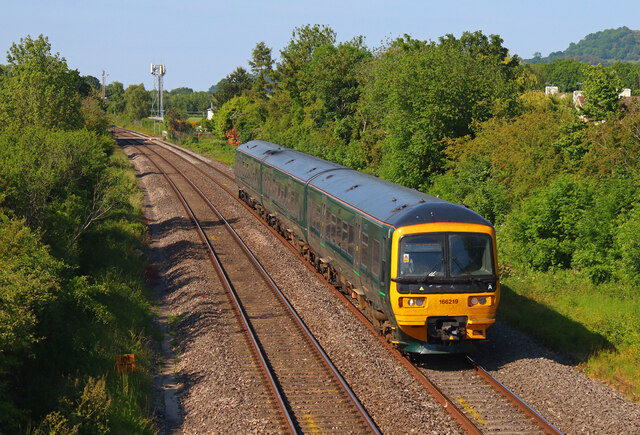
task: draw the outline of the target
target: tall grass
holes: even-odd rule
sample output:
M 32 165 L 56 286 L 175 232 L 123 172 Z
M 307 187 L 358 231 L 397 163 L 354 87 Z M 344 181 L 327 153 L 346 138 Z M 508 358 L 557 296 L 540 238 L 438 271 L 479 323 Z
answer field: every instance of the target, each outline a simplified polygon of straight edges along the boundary
M 632 288 L 611 282 L 603 284 L 595 284 L 583 276 L 573 271 L 558 271 L 554 272 L 530 272 L 525 276 L 503 279 L 503 295 L 499 312 L 500 317 L 516 327 L 534 336 L 547 345 L 571 356 L 588 375 L 598 378 L 617 388 L 633 400 L 640 401 L 640 296 Z

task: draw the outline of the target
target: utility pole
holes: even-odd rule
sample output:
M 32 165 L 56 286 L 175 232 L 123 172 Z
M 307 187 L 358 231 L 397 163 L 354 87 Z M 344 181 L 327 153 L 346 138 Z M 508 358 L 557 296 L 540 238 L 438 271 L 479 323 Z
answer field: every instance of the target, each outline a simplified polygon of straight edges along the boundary
M 102 70 L 102 98 L 103 100 L 106 99 L 105 84 L 105 72 L 106 71 Z
M 156 123 L 157 121 L 164 122 L 163 95 L 163 77 L 166 72 L 166 68 L 164 64 L 159 65 L 151 64 L 151 74 L 155 76 L 154 91 L 158 91 L 154 95 L 151 112 L 152 112 L 152 117 L 150 118 L 154 120 L 154 133 L 155 135 Z M 154 111 L 154 107 L 156 107 L 158 111 Z
M 164 64 L 159 65 L 151 64 L 151 74 L 156 77 L 156 87 L 157 93 L 154 99 L 154 103 L 157 102 L 157 111 L 154 115 L 160 120 L 164 121 L 163 116 L 164 116 L 163 101 L 163 77 L 166 73 L 166 68 Z

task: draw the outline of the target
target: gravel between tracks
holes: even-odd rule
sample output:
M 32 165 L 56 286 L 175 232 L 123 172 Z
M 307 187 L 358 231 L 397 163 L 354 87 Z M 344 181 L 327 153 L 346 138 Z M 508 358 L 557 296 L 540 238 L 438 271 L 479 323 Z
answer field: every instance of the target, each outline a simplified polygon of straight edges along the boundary
M 161 307 L 175 314 L 185 313 L 185 318 L 177 324 L 177 377 L 182 383 L 179 395 L 183 412 L 180 430 L 185 433 L 230 431 L 235 432 L 270 432 L 268 424 L 260 418 L 260 394 L 256 394 L 254 382 L 238 369 L 248 354 L 241 352 L 232 337 L 238 332 L 226 300 L 210 301 L 200 297 L 207 289 L 219 286 L 203 254 L 195 247 L 199 241 L 184 219 L 184 214 L 162 178 L 150 174 L 144 159 L 134 158 L 149 205 L 153 240 L 152 251 L 159 251 L 168 288 L 160 302 Z M 284 292 L 346 379 L 384 433 L 459 433 L 460 429 L 433 399 L 417 385 L 405 371 L 304 265 L 269 232 L 232 199 L 213 188 L 204 190 L 230 221 Z M 473 357 L 504 384 L 565 433 L 640 433 L 640 406 L 626 401 L 620 394 L 599 382 L 588 378 L 561 358 L 499 321 L 489 330 L 490 341 L 479 348 Z M 204 181 L 204 177 L 192 170 L 193 178 Z
M 595 434 L 640 434 L 640 405 L 626 400 L 622 394 L 599 381 L 589 378 L 570 364 L 566 358 L 536 343 L 529 337 L 515 330 L 503 322 L 497 322 L 489 331 L 489 341 L 473 355 L 474 359 L 500 381 L 560 430 L 568 434 L 586 433 Z
M 137 171 L 139 181 L 146 198 L 145 215 L 149 223 L 151 240 L 147 253 L 149 260 L 158 267 L 162 278 L 157 288 L 157 313 L 164 312 L 175 320 L 171 322 L 173 349 L 176 356 L 174 373 L 178 383 L 179 427 L 170 429 L 166 424 L 162 402 L 156 406 L 156 421 L 160 433 L 243 433 L 276 432 L 262 410 L 269 406 L 264 389 L 250 373 L 252 368 L 247 365 L 250 356 L 242 345 L 245 339 L 235 319 L 235 313 L 222 293 L 222 289 L 188 217 L 164 179 L 148 161 L 131 147 L 124 147 Z
M 267 229 L 244 209 L 241 204 L 217 187 L 211 187 L 212 182 L 198 172 L 191 170 L 188 174 L 202 189 L 231 223 L 290 301 L 378 425 L 384 433 L 462 433 L 457 425 L 436 401 L 415 382 L 404 369 L 364 327 L 353 316 L 327 288 Z M 233 348 L 223 350 L 233 352 Z M 220 177 L 212 171 L 214 177 Z M 184 171 L 188 169 L 180 165 Z

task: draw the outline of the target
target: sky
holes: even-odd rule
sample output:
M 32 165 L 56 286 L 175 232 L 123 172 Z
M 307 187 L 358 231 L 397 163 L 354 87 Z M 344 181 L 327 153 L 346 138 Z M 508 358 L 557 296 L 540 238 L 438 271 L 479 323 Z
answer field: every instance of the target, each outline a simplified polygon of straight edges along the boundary
M 206 90 L 241 65 L 247 69 L 253 48 L 262 40 L 271 48 L 275 59 L 291 39 L 294 28 L 309 24 L 327 25 L 335 31 L 339 42 L 361 35 L 370 49 L 382 46 L 386 41 L 408 34 L 418 40 L 436 40 L 447 33 L 458 37 L 465 31 L 481 31 L 487 35 L 498 34 L 511 53 L 529 59 L 536 51 L 545 56 L 551 52 L 565 50 L 571 42 L 577 42 L 590 33 L 623 26 L 640 31 L 640 0 L 610 0 L 606 2 L 589 0 L 439 0 L 319 0 L 314 1 L 254 0 L 193 0 L 189 1 L 145 0 L 54 0 L 0 0 L 1 19 L 0 34 L 0 64 L 6 64 L 6 51 L 22 37 L 44 35 L 48 37 L 54 53 L 59 52 L 67 61 L 69 68 L 78 70 L 82 74 L 100 78 L 104 69 L 107 83 L 118 81 L 127 85 L 143 83 L 147 89 L 154 89 L 154 78 L 150 73 L 150 64 L 166 64 L 164 88 L 189 87 L 196 91 Z

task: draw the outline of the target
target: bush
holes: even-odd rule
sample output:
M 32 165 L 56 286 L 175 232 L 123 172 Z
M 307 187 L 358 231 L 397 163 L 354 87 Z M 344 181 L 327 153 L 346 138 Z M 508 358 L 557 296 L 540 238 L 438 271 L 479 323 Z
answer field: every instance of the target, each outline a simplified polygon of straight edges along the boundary
M 501 258 L 505 262 L 542 271 L 557 268 L 567 268 L 571 266 L 578 236 L 576 224 L 582 217 L 585 210 L 591 207 L 593 200 L 593 190 L 589 183 L 575 179 L 571 176 L 561 176 L 547 186 L 542 188 L 521 203 L 517 209 L 512 212 L 506 220 L 504 226 L 498 229 L 500 240 Z
M 36 350 L 36 344 L 44 340 L 43 332 L 39 328 L 41 320 L 48 307 L 58 299 L 61 288 L 59 276 L 63 265 L 53 258 L 41 243 L 39 235 L 24 225 L 24 221 L 11 219 L 0 210 L 0 287 L 0 372 L 0 428 L 11 427 L 25 417 L 15 402 L 17 396 L 21 390 L 20 376 L 16 376 L 26 361 L 34 357 Z
M 626 238 L 620 232 L 620 228 L 634 227 L 632 223 L 627 223 L 629 216 L 628 210 L 633 209 L 633 201 L 637 199 L 638 189 L 637 184 L 634 180 L 618 178 L 600 180 L 594 187 L 593 202 L 585 211 L 579 221 L 574 223 L 577 231 L 576 250 L 573 256 L 572 266 L 582 271 L 594 282 L 603 282 L 618 276 L 623 277 L 619 274 L 621 258 L 628 243 L 623 242 L 617 246 L 615 242 L 616 236 Z
M 108 164 L 109 155 L 113 152 L 113 139 L 84 130 L 70 131 L 51 131 L 41 128 L 28 128 L 18 132 L 0 135 L 0 184 L 5 192 L 3 205 L 25 220 L 28 225 L 34 228 L 41 228 L 44 242 L 51 245 L 55 254 L 63 255 L 71 239 L 81 226 L 86 212 L 85 207 L 90 206 L 97 188 Z
M 640 234 L 640 202 L 636 202 L 632 209 L 628 213 L 620 215 L 616 222 L 617 229 L 614 234 L 614 243 L 615 247 L 620 253 L 620 264 L 619 271 L 621 276 L 636 285 L 640 285 L 640 239 L 638 235 Z

